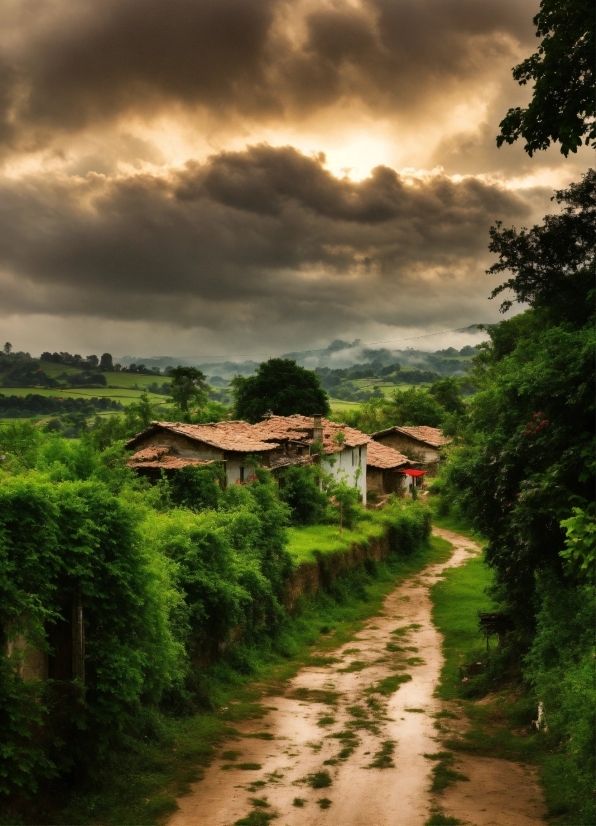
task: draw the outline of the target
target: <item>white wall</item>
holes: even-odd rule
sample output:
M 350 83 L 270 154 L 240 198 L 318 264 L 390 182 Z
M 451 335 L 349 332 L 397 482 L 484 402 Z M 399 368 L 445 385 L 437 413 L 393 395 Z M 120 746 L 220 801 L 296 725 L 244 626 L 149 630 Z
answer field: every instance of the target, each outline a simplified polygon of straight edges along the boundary
M 321 464 L 322 469 L 339 481 L 344 481 L 349 485 L 358 489 L 361 493 L 363 504 L 366 504 L 366 463 L 367 449 L 365 444 L 360 447 L 352 448 L 347 447 L 329 457 L 325 457 Z M 331 457 L 332 461 L 328 461 Z
M 237 483 L 240 479 L 240 468 L 244 466 L 244 481 L 247 481 L 248 477 L 253 474 L 253 467 L 247 465 L 243 459 L 244 458 L 228 458 L 226 462 L 226 480 L 228 486 Z

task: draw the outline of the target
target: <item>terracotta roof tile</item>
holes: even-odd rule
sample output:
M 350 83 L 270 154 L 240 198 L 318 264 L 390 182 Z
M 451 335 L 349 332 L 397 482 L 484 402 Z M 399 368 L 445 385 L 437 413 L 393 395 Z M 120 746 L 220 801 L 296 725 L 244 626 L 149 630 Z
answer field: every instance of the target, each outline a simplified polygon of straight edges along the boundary
M 401 433 L 433 447 L 438 448 L 446 444 L 449 444 L 452 440 L 444 435 L 441 429 L 425 426 L 394 426 L 372 434 L 372 438 L 375 439 L 380 436 L 388 434 L 392 432 Z
M 145 436 L 160 430 L 167 430 L 225 451 L 245 453 L 257 453 L 274 450 L 279 445 L 261 441 L 253 431 L 251 425 L 242 421 L 233 421 L 196 425 L 174 422 L 160 422 L 156 421 L 151 423 L 150 427 L 136 436 L 127 443 L 127 447 L 132 448 Z
M 383 469 L 390 469 L 412 464 L 408 457 L 396 450 L 373 440 L 367 445 L 367 466 L 377 467 Z
M 162 469 L 179 469 L 191 465 L 208 465 L 213 464 L 213 460 L 204 460 L 184 458 L 174 454 L 168 446 L 152 446 L 136 452 L 127 462 L 127 466 L 136 469 L 141 468 Z
M 314 423 L 313 418 L 296 414 L 291 416 L 271 416 L 252 426 L 258 438 L 266 440 L 287 441 L 297 442 L 307 445 L 312 444 Z M 354 428 L 322 418 L 321 423 L 323 434 L 323 443 L 326 455 L 341 451 L 345 447 L 351 448 L 369 443 L 371 437 Z M 341 443 L 336 438 L 339 433 L 343 434 L 345 442 Z

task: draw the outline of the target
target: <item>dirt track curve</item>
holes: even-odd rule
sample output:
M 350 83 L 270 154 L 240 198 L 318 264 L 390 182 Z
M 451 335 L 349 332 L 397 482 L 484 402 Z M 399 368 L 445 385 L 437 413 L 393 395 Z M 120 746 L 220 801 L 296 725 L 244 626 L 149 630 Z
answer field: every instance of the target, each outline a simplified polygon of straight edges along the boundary
M 254 810 L 277 815 L 273 823 L 286 826 L 423 826 L 435 802 L 430 792 L 432 761 L 423 756 L 441 751 L 434 716 L 443 706 L 433 695 L 442 665 L 441 638 L 431 621 L 429 589 L 446 568 L 458 566 L 480 550 L 471 540 L 435 527 L 434 533 L 450 541 L 456 549 L 447 563 L 428 566 L 422 573 L 409 579 L 386 598 L 382 614 L 371 618 L 353 640 L 332 653 L 337 662 L 303 668 L 289 684 L 284 696 L 272 698 L 273 707 L 263 719 L 238 725 L 243 737 L 225 744 L 221 753 L 238 752 L 215 760 L 188 795 L 178 800 L 179 808 L 167 826 L 230 826 Z M 445 812 L 475 826 L 537 826 L 543 822 L 542 796 L 531 769 L 502 760 L 462 757 L 454 767 L 471 778 L 447 789 L 438 803 Z M 250 737 L 264 732 L 273 739 Z M 254 799 L 269 805 L 254 808 Z M 261 768 L 240 768 L 251 763 Z

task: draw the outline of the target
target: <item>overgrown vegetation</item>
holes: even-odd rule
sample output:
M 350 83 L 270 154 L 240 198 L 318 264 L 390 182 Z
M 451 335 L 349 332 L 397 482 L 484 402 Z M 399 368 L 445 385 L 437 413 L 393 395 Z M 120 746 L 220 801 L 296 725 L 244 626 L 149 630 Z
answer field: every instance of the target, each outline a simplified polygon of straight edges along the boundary
M 596 818 L 593 801 L 595 734 L 593 710 L 596 703 L 594 684 L 594 577 L 596 530 L 594 523 L 594 251 L 596 247 L 596 173 L 590 169 L 581 182 L 555 195 L 563 210 L 530 230 L 493 228 L 491 248 L 500 258 L 490 272 L 509 272 L 512 276 L 492 294 L 511 289 L 515 300 L 531 304 L 530 309 L 488 330 L 490 338 L 474 361 L 473 380 L 479 390 L 470 404 L 470 415 L 462 431 L 463 446 L 455 451 L 438 486 L 441 491 L 443 519 L 460 512 L 487 539 L 486 558 L 495 575 L 490 594 L 509 626 L 497 659 L 493 658 L 488 675 L 496 685 L 500 679 L 523 690 L 536 715 L 539 702 L 543 712 L 540 748 L 551 755 L 544 760 L 547 793 L 553 811 L 569 824 L 589 824 Z
M 217 705 L 229 687 L 246 679 L 270 658 L 289 657 L 300 649 L 305 637 L 317 637 L 323 616 L 340 618 L 368 597 L 369 585 L 396 569 L 373 562 L 350 574 L 329 571 L 313 629 L 306 606 L 299 605 L 293 618 L 283 608 L 285 584 L 296 563 L 288 543 L 289 508 L 269 473 L 257 468 L 251 482 L 222 489 L 215 468 L 189 468 L 179 480 L 151 487 L 126 468 L 121 437 L 151 413 L 138 406 L 123 419 L 106 420 L 74 441 L 25 422 L 4 426 L 1 439 L 6 458 L 0 469 L 0 620 L 4 635 L 0 652 L 0 710 L 3 741 L 0 750 L 0 790 L 11 817 L 40 818 L 40 808 L 49 803 L 57 820 L 61 804 L 79 822 L 96 819 L 91 802 L 102 798 L 105 782 L 118 788 L 119 803 L 106 811 L 121 811 L 128 790 L 113 776 L 117 763 L 131 783 L 132 795 L 145 795 L 154 780 L 129 780 L 137 760 L 158 751 L 174 736 L 188 742 L 190 760 L 203 760 L 225 728 L 225 719 L 205 725 L 195 721 Z M 429 518 L 415 503 L 396 502 L 385 511 L 393 559 L 414 560 L 429 538 Z M 82 611 L 85 640 L 84 672 L 76 670 L 72 653 L 75 612 Z M 354 532 L 360 541 L 384 531 L 383 520 L 377 515 Z M 34 651 L 48 658 L 48 679 L 31 678 Z M 329 528 L 339 538 L 337 515 L 327 496 L 322 518 L 333 518 L 335 523 L 303 529 Z M 171 807 L 171 799 L 157 800 L 143 810 L 149 820 Z M 195 731 L 203 746 L 192 749 L 185 733 Z M 235 709 L 234 714 L 249 714 L 250 704 Z

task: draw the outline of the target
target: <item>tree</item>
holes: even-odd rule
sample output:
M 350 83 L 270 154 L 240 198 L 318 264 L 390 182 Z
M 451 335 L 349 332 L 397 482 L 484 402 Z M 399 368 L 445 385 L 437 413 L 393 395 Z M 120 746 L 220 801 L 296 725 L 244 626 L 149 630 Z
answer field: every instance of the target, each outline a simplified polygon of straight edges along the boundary
M 536 27 L 536 36 L 543 38 L 538 51 L 513 69 L 513 77 L 522 85 L 534 82 L 532 99 L 527 108 L 511 108 L 501 123 L 497 144 L 512 143 L 522 136 L 526 141 L 524 149 L 531 157 L 535 151 L 547 149 L 553 141 L 560 143 L 560 151 L 566 156 L 580 147 L 585 136 L 585 143 L 596 147 L 596 110 L 594 90 L 595 72 L 594 6 L 590 0 L 542 0 L 540 10 L 533 20 Z
M 439 427 L 446 412 L 437 399 L 424 390 L 415 388 L 405 391 L 395 390 L 392 394 L 392 407 L 390 415 L 391 424 L 395 425 Z
M 217 509 L 220 497 L 220 489 L 218 480 L 222 474 L 222 470 L 213 466 L 198 466 L 190 465 L 174 472 L 170 484 L 170 493 L 172 502 L 176 505 L 198 511 L 206 509 Z
M 594 498 L 594 383 L 593 272 L 593 250 L 596 177 L 591 170 L 580 183 L 556 194 L 557 200 L 571 205 L 560 214 L 546 216 L 542 225 L 520 233 L 493 227 L 491 247 L 501 258 L 488 272 L 510 271 L 511 277 L 492 294 L 511 288 L 517 300 L 530 303 L 531 309 L 489 329 L 490 342 L 480 345 L 472 378 L 479 391 L 471 402 L 467 446 L 455 456 L 447 475 L 465 509 L 488 540 L 487 559 L 495 569 L 500 596 L 518 621 L 518 629 L 531 638 L 534 620 L 533 599 L 538 573 L 547 570 L 560 579 L 564 573 L 562 557 L 567 550 L 565 529 L 578 508 L 588 520 Z M 504 302 L 503 312 L 512 304 Z
M 4 346 L 3 350 L 6 355 L 10 354 L 13 348 L 12 349 L 12 345 L 10 342 L 6 342 Z
M 92 369 L 96 369 L 99 365 L 99 360 L 97 356 L 95 355 L 89 355 L 86 359 L 87 365 Z
M 336 512 L 339 525 L 339 532 L 342 533 L 344 526 L 349 530 L 353 528 L 361 511 L 360 504 L 360 494 L 357 488 L 349 486 L 345 480 L 341 480 L 329 486 L 329 492 L 332 506 L 336 508 Z
M 178 366 L 170 372 L 171 382 L 170 394 L 175 404 L 186 414 L 189 409 L 189 405 L 193 402 L 198 406 L 202 406 L 207 401 L 208 395 L 208 386 L 206 382 L 206 378 L 203 372 L 193 367 Z
M 448 377 L 435 381 L 432 385 L 428 392 L 449 413 L 461 414 L 465 412 L 465 405 L 462 399 L 460 385 L 457 378 L 449 375 Z
M 315 373 L 300 366 L 293 360 L 276 358 L 260 364 L 255 376 L 245 377 L 237 376 L 231 381 L 235 399 L 235 416 L 256 423 L 269 411 L 277 415 L 301 414 L 308 417 L 317 414 L 327 415 L 330 411 L 328 398 Z
M 594 267 L 596 244 L 596 171 L 590 168 L 579 183 L 571 184 L 567 190 L 556 191 L 553 200 L 565 206 L 560 214 L 545 216 L 544 223 L 529 230 L 523 229 L 518 233 L 515 228 L 503 229 L 500 222 L 490 229 L 491 242 L 488 249 L 499 255 L 499 260 L 486 272 L 491 275 L 510 272 L 514 275 L 492 291 L 491 299 L 507 289 L 512 290 L 517 302 L 528 303 L 547 312 L 551 320 L 583 324 L 593 310 Z M 513 301 L 507 300 L 500 306 L 503 313 L 512 306 Z
M 282 473 L 279 497 L 291 508 L 291 519 L 294 525 L 302 525 L 313 524 L 319 521 L 328 503 L 328 498 L 325 492 L 320 488 L 321 471 L 319 466 L 291 466 Z
M 112 355 L 108 353 L 104 353 L 101 357 L 99 365 L 100 369 L 104 371 L 113 371 L 114 368 Z

